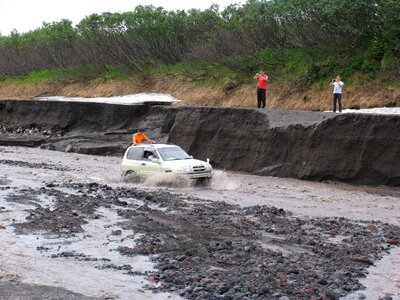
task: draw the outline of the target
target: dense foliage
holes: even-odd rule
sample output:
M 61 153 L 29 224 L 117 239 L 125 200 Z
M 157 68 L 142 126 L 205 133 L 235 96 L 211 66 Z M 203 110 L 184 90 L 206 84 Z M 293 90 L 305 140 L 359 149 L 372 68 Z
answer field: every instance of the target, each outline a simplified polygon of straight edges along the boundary
M 310 64 L 308 72 L 318 77 L 324 68 L 333 70 L 339 66 L 348 66 L 365 71 L 374 71 L 398 64 L 400 53 L 400 0 L 248 0 L 244 5 L 231 5 L 221 11 L 216 4 L 205 10 L 169 11 L 151 6 L 138 6 L 131 12 L 94 14 L 84 18 L 76 27 L 68 20 L 47 24 L 35 30 L 22 34 L 15 31 L 8 36 L 0 36 L 0 77 L 24 74 L 35 70 L 50 69 L 68 69 L 83 66 L 122 66 L 128 70 L 142 71 L 149 65 L 161 65 L 203 61 L 226 64 L 231 68 L 237 68 L 246 73 L 260 65 L 273 66 L 282 66 L 288 63 L 283 53 L 291 53 L 292 49 L 301 49 L 302 56 L 309 57 L 321 55 L 325 58 L 318 63 Z

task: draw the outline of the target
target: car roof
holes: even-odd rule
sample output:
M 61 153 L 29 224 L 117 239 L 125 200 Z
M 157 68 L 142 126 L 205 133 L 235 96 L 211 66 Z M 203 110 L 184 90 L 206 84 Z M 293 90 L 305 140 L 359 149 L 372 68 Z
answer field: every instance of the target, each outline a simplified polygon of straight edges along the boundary
M 139 147 L 150 148 L 154 148 L 158 149 L 158 148 L 175 147 L 179 147 L 179 146 L 172 144 L 152 144 L 142 143 L 144 144 L 134 145 L 130 146 L 135 148 Z

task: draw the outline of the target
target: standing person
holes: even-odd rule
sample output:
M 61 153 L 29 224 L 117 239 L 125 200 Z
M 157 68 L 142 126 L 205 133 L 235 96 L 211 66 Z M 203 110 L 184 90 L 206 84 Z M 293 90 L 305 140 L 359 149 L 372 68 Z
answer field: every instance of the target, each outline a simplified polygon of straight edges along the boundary
M 156 142 L 147 137 L 141 130 L 142 129 L 138 129 L 136 133 L 133 134 L 132 139 L 132 144 L 135 145 L 142 143 L 143 140 L 145 140 L 151 143 L 155 144 Z
M 333 86 L 333 112 L 336 112 L 336 104 L 338 101 L 339 108 L 339 112 L 342 112 L 342 89 L 344 84 L 341 79 L 341 76 L 337 74 L 336 78 L 331 81 L 330 85 Z
M 257 81 L 257 107 L 260 108 L 265 108 L 266 104 L 266 95 L 268 76 L 264 73 L 263 69 L 260 69 L 260 72 L 255 75 L 253 79 Z

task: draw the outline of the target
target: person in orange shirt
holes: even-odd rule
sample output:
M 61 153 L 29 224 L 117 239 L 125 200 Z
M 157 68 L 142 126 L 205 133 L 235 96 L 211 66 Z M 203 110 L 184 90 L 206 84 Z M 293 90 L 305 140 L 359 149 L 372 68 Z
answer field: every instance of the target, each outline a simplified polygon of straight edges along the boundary
M 138 129 L 136 133 L 133 134 L 132 139 L 132 144 L 135 145 L 142 143 L 143 140 L 145 140 L 151 143 L 155 144 L 156 142 L 149 138 L 139 129 Z

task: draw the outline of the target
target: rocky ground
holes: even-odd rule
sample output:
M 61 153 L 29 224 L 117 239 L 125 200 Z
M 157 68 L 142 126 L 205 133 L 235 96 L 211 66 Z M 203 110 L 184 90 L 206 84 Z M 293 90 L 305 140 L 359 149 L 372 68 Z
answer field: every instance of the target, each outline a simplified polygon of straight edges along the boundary
M 217 171 L 211 187 L 176 186 L 171 178 L 157 178 L 141 184 L 125 183 L 121 181 L 118 168 L 119 157 L 101 157 L 20 147 L 0 147 L 0 242 L 4 247 L 0 257 L 0 299 L 137 299 L 319 299 L 337 299 L 342 296 L 351 299 L 400 299 L 400 277 L 395 270 L 385 269 L 386 274 L 395 274 L 392 279 L 393 287 L 381 278 L 381 290 L 369 288 L 367 280 L 372 266 L 389 253 L 397 251 L 400 238 L 399 201 L 400 190 L 393 188 L 373 188 L 262 177 Z

